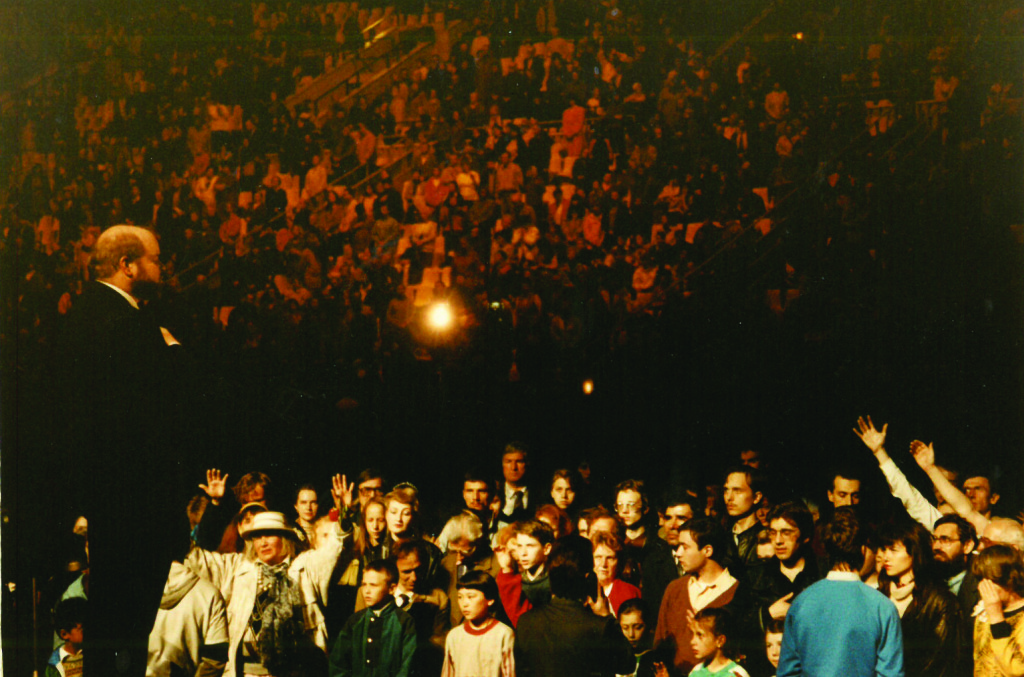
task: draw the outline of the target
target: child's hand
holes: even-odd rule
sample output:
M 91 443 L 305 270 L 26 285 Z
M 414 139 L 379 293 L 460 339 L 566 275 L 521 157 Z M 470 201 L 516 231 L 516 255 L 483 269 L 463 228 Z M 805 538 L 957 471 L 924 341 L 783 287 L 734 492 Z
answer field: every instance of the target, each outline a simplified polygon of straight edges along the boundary
M 664 663 L 657 662 L 653 664 L 655 677 L 669 677 L 669 673 Z

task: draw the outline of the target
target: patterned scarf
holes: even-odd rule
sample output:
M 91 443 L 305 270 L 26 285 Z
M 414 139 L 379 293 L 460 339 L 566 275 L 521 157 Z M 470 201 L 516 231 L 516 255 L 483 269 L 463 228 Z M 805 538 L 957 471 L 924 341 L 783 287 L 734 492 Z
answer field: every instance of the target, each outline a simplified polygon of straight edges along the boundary
M 302 612 L 302 597 L 298 586 L 288 574 L 289 560 L 276 565 L 258 564 L 258 578 L 256 599 L 250 619 L 250 626 L 256 639 L 256 647 L 262 663 L 273 675 L 294 666 L 305 630 Z

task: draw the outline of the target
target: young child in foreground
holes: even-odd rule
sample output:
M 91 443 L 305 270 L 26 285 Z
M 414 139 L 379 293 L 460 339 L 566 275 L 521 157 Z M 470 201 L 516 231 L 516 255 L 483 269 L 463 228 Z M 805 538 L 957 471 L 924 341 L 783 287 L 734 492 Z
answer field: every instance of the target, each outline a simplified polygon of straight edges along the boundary
M 618 621 L 623 634 L 630 644 L 636 661 L 635 670 L 627 677 L 652 677 L 656 674 L 655 661 L 655 653 L 652 649 L 653 628 L 648 626 L 646 620 L 648 616 L 644 602 L 638 597 L 624 601 L 618 608 Z
M 83 669 L 83 660 L 82 649 L 87 601 L 82 598 L 70 598 L 60 602 L 54 611 L 55 626 L 60 639 L 64 640 L 64 644 L 54 650 L 49 660 L 45 673 L 45 677 L 80 677 Z
M 765 641 L 766 653 L 768 661 L 772 665 L 773 670 L 777 670 L 781 654 L 781 649 L 784 626 L 784 619 L 774 619 L 766 625 Z
M 512 629 L 497 620 L 494 616 L 494 606 L 499 597 L 496 583 L 490 574 L 482 571 L 469 571 L 457 582 L 458 604 L 464 619 L 463 623 L 450 631 L 446 639 L 445 656 L 441 677 L 515 677 L 515 668 L 513 655 L 514 635 Z
M 731 658 L 733 654 L 726 645 L 730 636 L 736 637 L 733 618 L 729 610 L 724 608 L 705 608 L 698 612 L 695 617 L 691 647 L 699 662 L 690 673 L 690 677 L 749 677 L 748 672 Z
M 397 584 L 398 574 L 395 563 L 378 559 L 365 567 L 360 591 L 366 607 L 351 616 L 335 640 L 330 655 L 330 677 L 407 677 L 417 644 L 417 639 L 414 621 L 407 613 L 397 607 L 393 594 Z

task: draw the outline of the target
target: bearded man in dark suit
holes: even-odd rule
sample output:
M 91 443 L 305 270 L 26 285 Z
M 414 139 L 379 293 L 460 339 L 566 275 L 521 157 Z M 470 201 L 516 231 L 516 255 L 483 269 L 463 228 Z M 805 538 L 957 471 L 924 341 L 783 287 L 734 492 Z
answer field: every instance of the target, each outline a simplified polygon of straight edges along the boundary
M 70 310 L 58 341 L 58 404 L 67 426 L 58 434 L 61 472 L 57 478 L 61 497 L 88 518 L 90 620 L 86 636 L 89 659 L 84 667 L 86 676 L 141 675 L 145 674 L 147 638 L 161 600 L 163 586 L 181 534 L 189 533 L 184 508 L 188 496 L 182 479 L 191 464 L 183 457 L 189 447 L 181 436 L 184 398 L 177 342 L 154 319 L 143 303 L 155 296 L 162 279 L 159 244 L 153 232 L 133 226 L 113 226 L 98 237 L 91 260 L 95 276 Z

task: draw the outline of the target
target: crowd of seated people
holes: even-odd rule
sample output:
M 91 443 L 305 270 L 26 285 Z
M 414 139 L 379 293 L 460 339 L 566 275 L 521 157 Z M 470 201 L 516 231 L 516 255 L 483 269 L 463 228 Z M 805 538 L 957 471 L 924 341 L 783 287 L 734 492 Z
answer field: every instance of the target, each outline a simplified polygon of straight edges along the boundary
M 921 196 L 953 147 L 1012 164 L 1014 139 L 1012 74 L 998 47 L 958 40 L 963 31 L 980 34 L 998 24 L 1003 6 L 993 1 L 983 13 L 907 7 L 865 20 L 860 44 L 832 40 L 844 22 L 824 15 L 781 17 L 782 30 L 808 22 L 817 30 L 759 43 L 744 40 L 717 56 L 691 12 L 661 15 L 611 1 L 604 3 L 506 3 L 478 20 L 477 29 L 446 51 L 401 67 L 386 93 L 345 106 L 284 105 L 304 72 L 287 37 L 320 29 L 305 16 L 327 6 L 258 5 L 246 12 L 154 9 L 139 36 L 113 24 L 83 35 L 80 59 L 94 59 L 75 91 L 27 103 L 20 161 L 35 159 L 6 194 L 2 248 L 19 281 L 19 303 L 5 306 L 26 345 L 42 345 L 87 280 L 90 247 L 101 229 L 120 222 L 146 225 L 157 233 L 171 277 L 182 290 L 180 335 L 222 328 L 225 345 L 271 352 L 289 373 L 309 372 L 342 354 L 348 362 L 371 360 L 382 346 L 406 344 L 422 306 L 432 298 L 451 302 L 468 336 L 495 302 L 513 317 L 519 343 L 541 340 L 559 349 L 576 348 L 585 335 L 611 347 L 628 339 L 637 317 L 649 317 L 762 256 L 786 237 L 787 252 L 758 287 L 781 314 L 824 260 L 840 260 L 839 268 L 877 269 L 898 236 L 892 205 L 895 194 Z M 983 183 L 997 216 L 1011 223 L 1005 182 Z M 916 127 L 912 102 L 935 96 L 945 107 Z M 377 340 L 349 341 L 365 317 L 380 320 Z M 177 26 L 194 41 L 161 39 L 153 25 Z M 923 21 L 940 28 L 927 39 L 899 39 Z M 279 354 L 311 337 L 323 348 L 296 355 Z M 891 149 L 923 127 L 934 131 L 926 140 Z M 269 342 L 280 331 L 300 339 Z
M 575 469 L 557 469 L 546 483 L 535 469 L 537 454 L 516 441 L 464 476 L 461 496 L 432 496 L 406 481 L 394 485 L 375 467 L 322 482 L 304 482 L 293 491 L 282 490 L 263 472 L 250 472 L 232 483 L 220 470 L 210 469 L 188 508 L 193 548 L 173 565 L 149 643 L 149 674 L 166 674 L 171 665 L 204 674 L 277 674 L 496 675 L 534 674 L 703 675 L 796 675 L 814 656 L 793 657 L 787 618 L 803 594 L 831 571 L 836 534 L 856 530 L 864 544 L 858 579 L 899 618 L 898 647 L 876 674 L 913 675 L 1020 675 L 1024 634 L 1024 526 L 1005 515 L 1004 479 L 978 466 L 956 473 L 931 443 L 911 442 L 909 455 L 934 483 L 934 498 L 919 491 L 887 453 L 888 428 L 861 418 L 843 456 L 873 455 L 895 500 L 869 492 L 872 483 L 850 463 L 835 466 L 825 488 L 793 483 L 791 470 L 759 450 L 744 450 L 727 469 L 694 469 L 692 480 L 707 476 L 706 489 L 694 482 L 656 496 L 637 478 L 603 489 Z M 50 583 L 55 623 L 50 668 L 58 675 L 88 662 L 88 555 L 79 551 L 73 567 Z M 75 529 L 80 548 L 87 552 L 88 524 L 82 519 Z M 429 518 L 428 501 L 439 505 L 444 528 Z M 541 641 L 539 631 L 560 641 Z

